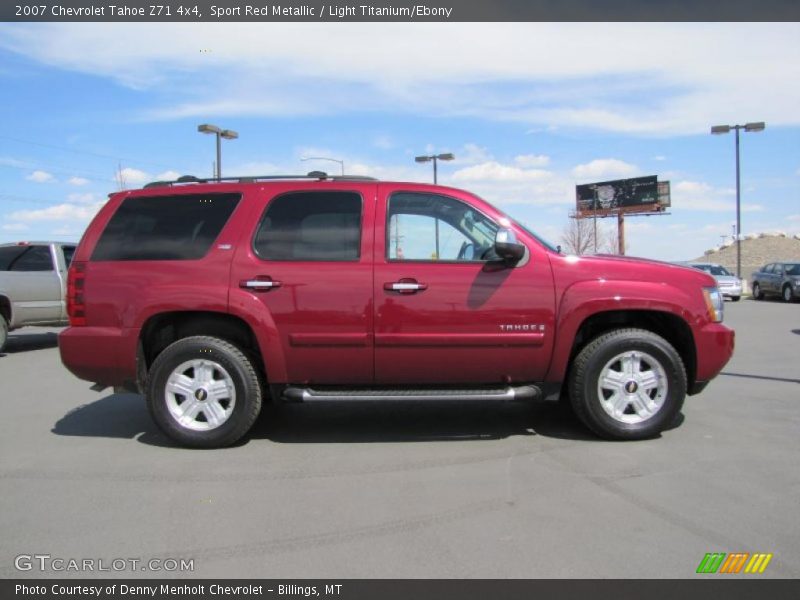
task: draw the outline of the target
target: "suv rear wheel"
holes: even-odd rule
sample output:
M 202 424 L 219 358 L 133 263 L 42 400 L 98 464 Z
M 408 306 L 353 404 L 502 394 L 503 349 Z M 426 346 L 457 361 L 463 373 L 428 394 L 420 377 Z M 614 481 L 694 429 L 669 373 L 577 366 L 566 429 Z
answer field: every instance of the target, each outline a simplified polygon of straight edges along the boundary
M 757 300 L 761 300 L 765 297 L 758 283 L 754 283 L 752 292 L 753 294 L 753 298 Z
M 237 441 L 250 430 L 260 411 L 262 402 L 262 388 L 252 361 L 236 346 L 218 338 L 203 336 L 193 336 L 176 341 L 159 354 L 153 363 L 148 379 L 146 395 L 149 410 L 156 423 L 168 436 L 186 446 L 210 448 L 229 446 Z
M 575 413 L 595 434 L 608 439 L 633 440 L 653 437 L 670 425 L 676 418 L 683 404 L 687 388 L 686 374 L 682 360 L 673 347 L 663 338 L 647 330 L 635 329 L 618 329 L 599 336 L 580 351 L 572 368 L 569 384 L 569 395 Z
M 782 297 L 784 301 L 788 303 L 792 302 L 793 298 L 792 288 L 790 284 L 785 284 L 782 293 Z

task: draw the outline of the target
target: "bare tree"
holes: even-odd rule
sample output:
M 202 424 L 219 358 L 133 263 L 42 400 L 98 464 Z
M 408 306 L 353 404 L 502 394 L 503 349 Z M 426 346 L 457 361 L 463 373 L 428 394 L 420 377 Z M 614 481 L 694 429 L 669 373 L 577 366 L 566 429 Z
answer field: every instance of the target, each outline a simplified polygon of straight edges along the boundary
M 597 253 L 602 254 L 619 254 L 619 245 L 618 234 L 615 228 L 602 228 L 598 226 L 597 238 L 598 237 Z
M 562 233 L 562 239 L 564 250 L 567 254 L 583 255 L 594 252 L 594 226 L 591 220 L 587 219 L 583 219 L 571 218 Z
M 616 254 L 618 250 L 617 235 L 606 229 L 598 222 L 597 227 L 597 243 L 595 247 L 595 224 L 592 219 L 582 219 L 572 218 L 562 232 L 562 241 L 565 253 L 580 255 L 598 253 Z

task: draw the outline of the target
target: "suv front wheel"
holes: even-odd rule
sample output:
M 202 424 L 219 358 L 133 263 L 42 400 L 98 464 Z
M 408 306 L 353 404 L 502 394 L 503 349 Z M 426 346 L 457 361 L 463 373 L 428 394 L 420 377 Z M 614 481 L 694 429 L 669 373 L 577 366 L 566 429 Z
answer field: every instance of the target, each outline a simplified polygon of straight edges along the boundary
M 635 329 L 619 329 L 600 335 L 581 350 L 572 368 L 569 384 L 569 395 L 575 413 L 595 434 L 608 439 L 633 440 L 653 437 L 672 424 L 681 409 L 686 394 L 687 384 L 683 362 L 674 348 L 663 338 L 647 330 Z
M 193 336 L 176 341 L 159 354 L 153 363 L 148 378 L 146 393 L 148 408 L 157 425 L 171 438 L 186 446 L 209 448 L 229 446 L 237 441 L 250 430 L 261 409 L 262 391 L 259 378 L 251 360 L 236 346 L 218 338 L 203 336 Z

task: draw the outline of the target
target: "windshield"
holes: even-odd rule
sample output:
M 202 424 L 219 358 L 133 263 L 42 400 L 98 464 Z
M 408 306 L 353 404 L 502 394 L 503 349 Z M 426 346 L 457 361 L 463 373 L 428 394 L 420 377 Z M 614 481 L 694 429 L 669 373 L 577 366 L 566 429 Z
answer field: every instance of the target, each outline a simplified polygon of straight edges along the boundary
M 785 273 L 788 275 L 796 276 L 800 275 L 800 263 L 789 263 L 784 265 L 785 269 Z
M 514 223 L 539 242 L 547 248 L 553 252 L 560 253 L 560 248 L 554 245 L 522 224 L 518 221 L 511 219 Z
M 553 244 L 534 232 L 519 221 L 509 216 L 503 211 L 499 211 L 510 221 L 515 224 L 529 235 L 535 239 L 549 250 L 556 253 L 561 253 L 560 247 Z M 486 203 L 494 206 L 493 204 L 486 201 L 485 199 L 481 198 Z M 493 231 L 492 235 L 494 235 Z

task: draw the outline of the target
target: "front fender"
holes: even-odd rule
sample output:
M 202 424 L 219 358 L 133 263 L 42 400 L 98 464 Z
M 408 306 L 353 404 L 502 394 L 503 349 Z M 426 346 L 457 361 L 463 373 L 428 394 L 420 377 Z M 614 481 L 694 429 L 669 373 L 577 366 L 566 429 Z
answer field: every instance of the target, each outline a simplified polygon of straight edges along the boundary
M 666 283 L 600 279 L 575 283 L 566 289 L 562 295 L 557 312 L 556 338 L 553 356 L 546 378 L 546 382 L 563 382 L 565 377 L 576 336 L 582 324 L 591 316 L 606 312 L 630 310 L 669 313 L 686 321 L 692 329 L 700 325 L 704 316 L 693 311 L 703 297 L 691 297 L 685 290 Z

